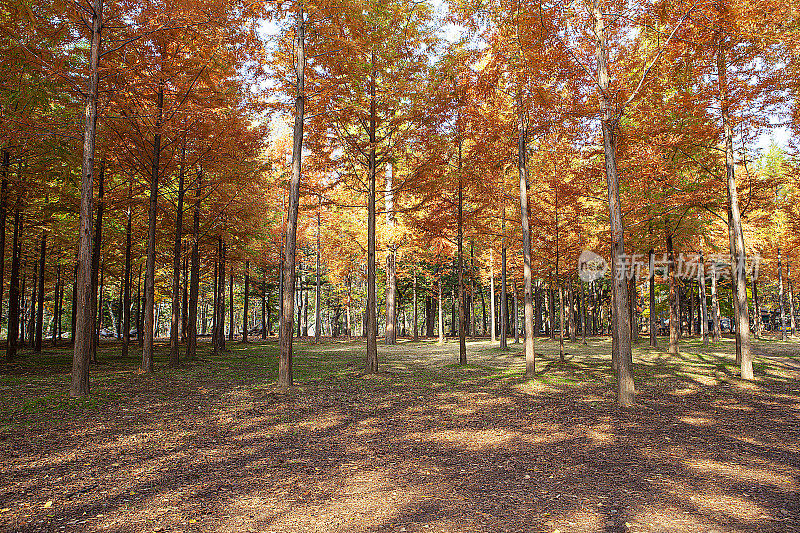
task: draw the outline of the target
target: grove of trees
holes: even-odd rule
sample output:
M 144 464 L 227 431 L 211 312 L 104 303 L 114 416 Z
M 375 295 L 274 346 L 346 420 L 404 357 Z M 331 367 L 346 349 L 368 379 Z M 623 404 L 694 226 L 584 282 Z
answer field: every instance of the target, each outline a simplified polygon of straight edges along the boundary
M 74 343 L 71 397 L 88 395 L 100 337 L 120 338 L 123 358 L 139 343 L 142 373 L 153 373 L 155 338 L 169 339 L 171 368 L 197 357 L 198 338 L 209 335 L 215 352 L 226 351 L 233 340 L 280 338 L 278 387 L 293 386 L 293 338 L 366 337 L 364 372 L 379 372 L 378 340 L 457 338 L 460 364 L 469 363 L 468 338 L 488 336 L 506 350 L 510 342 L 524 343 L 527 376 L 536 375 L 536 336 L 577 344 L 590 335 L 610 334 L 619 405 L 634 404 L 632 345 L 646 340 L 678 354 L 681 335 L 701 335 L 705 342 L 717 342 L 725 328 L 736 337 L 736 361 L 743 379 L 753 379 L 752 336 L 795 333 L 800 184 L 794 143 L 763 148 L 771 129 L 800 130 L 797 107 L 800 34 L 797 3 L 747 0 L 552 3 L 524 0 L 424 2 L 406 0 L 253 2 L 229 1 L 6 0 L 0 8 L 0 179 L 0 326 L 10 363 L 23 345 L 39 352 L 46 343 Z M 584 249 L 606 258 L 610 272 L 603 278 L 584 278 L 579 260 Z

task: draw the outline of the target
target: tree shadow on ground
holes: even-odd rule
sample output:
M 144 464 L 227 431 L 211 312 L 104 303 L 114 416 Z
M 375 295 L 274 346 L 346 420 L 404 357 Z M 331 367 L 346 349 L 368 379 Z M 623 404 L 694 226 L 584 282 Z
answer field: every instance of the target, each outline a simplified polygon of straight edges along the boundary
M 1 443 L 0 528 L 10 531 L 500 531 L 799 531 L 800 397 L 793 376 L 765 360 L 759 361 L 759 382 L 752 384 L 737 381 L 721 348 L 697 350 L 689 343 L 679 358 L 666 358 L 661 352 L 637 350 L 637 408 L 621 411 L 615 407 L 610 361 L 598 351 L 608 344 L 597 340 L 566 364 L 558 364 L 550 346 L 539 342 L 541 367 L 548 368 L 533 381 L 523 380 L 520 359 L 488 351 L 467 369 L 443 363 L 422 364 L 420 353 L 383 361 L 394 370 L 388 375 L 368 378 L 361 375 L 361 343 L 298 347 L 298 388 L 286 393 L 274 390 L 274 344 L 252 344 L 217 359 L 204 352 L 203 361 L 173 372 L 162 367 L 154 377 L 134 375 L 135 358 L 94 375 L 96 389 L 108 392 L 105 403 L 73 407 L 61 414 L 37 410 L 10 410 Z M 24 379 L 52 397 L 65 379 L 32 371 Z M 17 382 L 2 383 L 10 392 Z M 163 346 L 158 361 L 167 362 Z

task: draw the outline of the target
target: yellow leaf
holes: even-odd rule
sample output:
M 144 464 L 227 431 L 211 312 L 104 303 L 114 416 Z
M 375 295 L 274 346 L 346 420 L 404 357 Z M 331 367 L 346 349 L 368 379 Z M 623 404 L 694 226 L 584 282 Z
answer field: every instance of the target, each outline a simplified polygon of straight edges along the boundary
M 53 505 L 53 501 L 51 499 L 44 504 L 43 508 L 49 508 Z

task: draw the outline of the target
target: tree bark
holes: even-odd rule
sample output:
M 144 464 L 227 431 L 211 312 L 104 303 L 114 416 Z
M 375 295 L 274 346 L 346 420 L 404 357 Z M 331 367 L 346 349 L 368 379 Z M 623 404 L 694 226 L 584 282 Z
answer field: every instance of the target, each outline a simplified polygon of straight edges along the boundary
M 458 282 L 458 327 L 459 349 L 459 365 L 467 365 L 465 325 L 466 327 L 466 313 L 465 290 L 463 266 L 463 237 L 464 233 L 463 222 L 463 190 L 462 167 L 462 144 L 459 131 L 458 144 L 458 214 L 457 254 Z
M 671 355 L 677 355 L 679 349 L 678 344 L 680 315 L 678 307 L 679 291 L 676 278 L 676 269 L 672 235 L 670 233 L 667 237 L 668 267 L 669 287 L 669 346 L 668 353 Z
M 57 257 L 56 270 L 56 276 L 55 285 L 53 293 L 53 318 L 51 328 L 51 340 L 53 347 L 57 346 L 60 335 L 60 316 L 61 312 L 60 305 L 61 283 L 61 274 L 60 255 L 60 250 Z M 0 284 L 3 282 L 0 278 Z
M 19 198 L 14 210 L 11 275 L 9 293 L 9 312 L 6 357 L 7 362 L 12 362 L 17 353 L 19 332 L 20 304 L 19 283 L 20 258 L 21 252 L 20 245 L 21 217 L 19 207 Z M 79 380 L 78 385 L 86 386 L 80 390 L 85 390 L 82 395 L 88 394 L 88 350 L 83 358 L 78 361 L 83 365 L 78 368 L 79 372 L 85 372 L 85 384 L 82 373 L 78 376 Z
M 439 268 L 438 285 L 438 344 L 444 344 L 444 330 L 443 299 L 443 277 L 441 267 L 437 267 Z
M 228 338 L 231 343 L 234 339 L 235 330 L 234 309 L 234 276 L 232 271 L 229 276 L 229 306 L 229 325 Z
M 657 334 L 655 292 L 655 254 L 653 249 L 650 249 L 649 254 L 648 272 L 649 298 L 649 334 L 650 346 L 657 349 Z
M 491 318 L 490 322 L 491 330 L 491 342 L 495 343 L 497 339 L 496 336 L 496 321 L 495 298 L 495 285 L 494 281 L 493 258 L 493 249 L 490 248 L 490 312 Z
M 202 189 L 202 170 L 198 174 L 198 182 L 195 191 L 195 200 L 193 208 L 193 233 L 191 257 L 191 279 L 189 291 L 189 307 L 188 311 L 186 359 L 190 361 L 196 360 L 197 356 L 197 323 L 200 265 L 199 249 L 200 231 L 199 225 L 200 211 L 200 205 Z
M 385 295 L 386 317 L 385 345 L 391 345 L 396 344 L 397 300 L 396 245 L 391 241 L 388 246 L 386 261 L 386 286 Z M 390 234 L 390 236 L 395 224 L 393 190 L 393 170 L 390 162 L 386 167 L 385 177 L 386 181 L 385 188 L 385 203 L 387 228 Z
M 376 185 L 376 122 L 375 77 L 374 66 L 375 60 L 373 52 L 371 59 L 372 69 L 370 81 L 369 134 L 370 143 L 368 173 L 369 186 L 368 197 L 368 237 L 367 272 L 367 296 L 366 301 L 367 315 L 366 325 L 367 335 L 366 374 L 376 373 L 378 368 L 377 350 L 376 283 L 376 266 L 375 262 L 376 248 L 375 238 L 376 228 L 376 209 L 375 205 Z
M 123 304 L 122 329 L 123 333 L 122 342 L 122 357 L 127 358 L 129 354 L 131 301 L 130 302 L 131 264 L 132 228 L 132 212 L 130 204 L 132 194 L 131 187 L 129 184 L 128 195 L 128 200 L 129 204 L 126 211 L 126 230 L 125 253 L 125 259 L 123 283 Z
M 185 131 L 181 151 L 181 161 L 179 169 L 178 186 L 178 193 L 175 224 L 175 235 L 173 247 L 173 268 L 171 314 L 170 346 L 169 367 L 176 368 L 180 365 L 179 352 L 179 328 L 181 308 L 181 285 L 180 281 L 182 252 L 183 215 L 185 168 L 186 136 Z
M 303 140 L 304 105 L 305 101 L 304 76 L 306 63 L 305 52 L 305 19 L 302 5 L 296 13 L 295 58 L 296 86 L 292 162 L 292 177 L 290 187 L 288 212 L 285 241 L 283 273 L 283 295 L 281 304 L 279 340 L 280 355 L 277 386 L 284 389 L 293 385 L 292 357 L 293 313 L 295 278 L 295 258 L 297 221 Z
M 160 170 L 161 134 L 164 94 L 164 82 L 160 80 L 157 95 L 157 116 L 152 158 L 152 165 L 150 179 L 150 192 L 148 216 L 148 238 L 145 281 L 144 329 L 141 371 L 147 373 L 153 373 L 154 309 L 155 271 L 155 248 L 158 193 L 158 182 Z
M 708 345 L 708 313 L 706 295 L 706 286 L 705 263 L 703 254 L 701 253 L 699 261 L 700 274 L 699 279 L 700 303 L 700 308 L 701 316 L 700 321 L 701 333 L 704 345 Z
M 779 303 L 781 327 L 780 336 L 781 340 L 786 340 L 786 322 L 784 302 L 784 292 L 783 275 L 782 260 L 781 249 L 779 246 L 777 251 L 778 255 L 778 262 L 779 284 L 779 293 L 778 297 Z
M 720 37 L 719 47 L 717 53 L 717 65 L 722 124 L 726 159 L 726 174 L 728 205 L 728 219 L 733 278 L 735 290 L 734 299 L 736 318 L 737 359 L 740 363 L 740 374 L 743 379 L 753 380 L 753 359 L 750 347 L 750 328 L 746 288 L 746 257 L 738 198 L 732 140 L 733 136 L 729 110 L 726 63 L 724 37 Z
M 794 337 L 796 333 L 795 314 L 795 309 L 793 295 L 793 284 L 791 278 L 790 267 L 790 263 L 791 262 L 787 261 L 786 268 L 786 276 L 788 288 L 789 303 L 790 331 L 792 337 Z
M 2 328 L 4 279 L 4 275 L 6 236 L 7 203 L 8 181 L 8 175 L 10 164 L 10 155 L 8 151 L 4 149 L 2 151 L 2 181 L 0 187 L 0 329 Z
M 711 294 L 712 300 L 713 326 L 713 334 L 715 342 L 719 342 L 721 338 L 720 311 L 717 287 L 717 273 L 716 262 L 712 268 L 712 290 Z
M 43 231 L 41 238 L 38 277 L 37 299 L 38 299 L 36 310 L 36 323 L 34 349 L 34 353 L 41 353 L 43 337 L 43 323 L 44 301 L 44 276 L 46 256 L 46 232 Z
M 91 339 L 91 363 L 97 363 L 97 347 L 99 339 L 98 327 L 99 321 L 97 318 L 98 314 L 102 315 L 102 310 L 98 306 L 98 297 L 101 255 L 102 249 L 102 239 L 103 217 L 105 205 L 104 194 L 105 159 L 101 161 L 98 177 L 98 188 L 97 211 L 95 222 L 93 238 L 91 282 L 91 310 L 93 318 L 93 325 Z
M 517 145 L 518 150 L 517 167 L 519 179 L 521 215 L 521 223 L 523 236 L 524 288 L 524 327 L 525 331 L 524 348 L 527 378 L 533 378 L 535 374 L 534 327 L 532 297 L 532 270 L 531 241 L 528 206 L 527 143 L 526 138 L 527 134 L 522 109 L 521 95 L 518 94 L 518 116 L 517 120 L 518 134 Z
M 508 350 L 507 335 L 508 337 L 508 311 L 507 292 L 506 288 L 507 284 L 507 252 L 504 239 L 501 252 L 501 316 L 500 349 L 504 351 Z M 503 227 L 505 223 L 505 220 L 503 220 Z
M 250 277 L 249 273 L 250 269 L 250 264 L 247 260 L 245 264 L 244 285 L 244 295 L 242 323 L 242 343 L 248 343 L 249 315 L 249 303 L 250 281 Z
M 617 266 L 618 259 L 624 256 L 624 238 L 619 190 L 619 178 L 617 172 L 615 129 L 618 125 L 614 113 L 614 109 L 609 99 L 610 91 L 610 79 L 608 69 L 608 55 L 605 23 L 599 0 L 593 0 L 594 32 L 596 39 L 596 51 L 598 67 L 598 79 L 600 107 L 602 115 L 601 122 L 603 137 L 612 242 L 611 249 L 612 265 Z M 617 400 L 619 405 L 624 407 L 633 406 L 635 392 L 632 371 L 632 358 L 629 317 L 627 312 L 628 304 L 628 292 L 624 276 L 619 276 L 614 271 L 613 311 L 616 318 L 616 333 L 618 341 L 619 355 L 617 369 Z
M 89 72 L 84 117 L 83 150 L 81 182 L 81 196 L 79 222 L 79 249 L 78 256 L 79 264 L 77 280 L 77 303 L 76 326 L 70 392 L 70 397 L 83 397 L 89 393 L 89 361 L 91 353 L 93 323 L 91 303 L 91 272 L 92 194 L 96 131 L 100 56 L 103 0 L 91 0 L 91 36 L 88 66 Z
M 413 283 L 413 328 L 414 332 L 413 335 L 413 339 L 415 342 L 419 340 L 418 317 L 418 308 L 417 285 L 417 274 L 415 269 L 413 276 L 414 276 Z
M 761 336 L 762 330 L 762 322 L 760 305 L 758 292 L 758 288 L 757 277 L 753 275 L 752 280 L 752 296 L 754 304 L 754 316 L 755 324 L 754 333 L 756 337 Z

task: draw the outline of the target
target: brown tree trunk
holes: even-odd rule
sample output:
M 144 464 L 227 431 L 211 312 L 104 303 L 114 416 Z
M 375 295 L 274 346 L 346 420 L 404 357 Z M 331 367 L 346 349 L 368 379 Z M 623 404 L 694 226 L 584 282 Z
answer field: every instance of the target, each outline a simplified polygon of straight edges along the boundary
M 235 330 L 234 311 L 234 277 L 232 272 L 230 273 L 229 294 L 229 327 L 228 338 L 231 343 L 234 339 Z
M 753 275 L 752 280 L 752 296 L 754 304 L 754 317 L 755 323 L 754 332 L 756 337 L 761 336 L 762 330 L 762 322 L 760 305 L 758 292 L 758 288 L 757 277 Z
M 317 345 L 320 341 L 321 330 L 322 326 L 321 313 L 321 266 L 320 262 L 321 246 L 321 195 L 320 198 L 317 214 L 317 226 L 316 261 L 316 281 L 315 304 L 315 342 Z
M 53 319 L 51 325 L 51 340 L 53 347 L 57 346 L 58 340 L 60 336 L 59 327 L 61 309 L 60 308 L 61 278 L 61 272 L 60 257 L 60 250 L 57 257 L 56 270 L 56 277 L 53 295 Z
M 783 273 L 781 249 L 779 246 L 777 251 L 778 257 L 779 290 L 778 296 L 780 313 L 780 323 L 781 321 L 780 336 L 781 340 L 786 340 L 786 322 L 784 302 L 784 294 Z
M 677 355 L 679 349 L 678 342 L 680 326 L 680 317 L 678 305 L 679 293 L 679 289 L 677 285 L 675 258 L 672 235 L 670 233 L 667 237 L 668 266 L 669 288 L 669 346 L 668 353 L 671 355 Z
M 98 311 L 102 311 L 98 308 L 98 297 L 97 293 L 99 288 L 100 264 L 102 248 L 102 237 L 103 217 L 105 204 L 104 195 L 104 187 L 105 159 L 101 161 L 98 177 L 98 188 L 97 211 L 95 222 L 93 238 L 91 283 L 91 309 L 93 320 L 91 339 L 91 363 L 97 363 L 98 327 Z
M 224 353 L 226 350 L 225 327 L 225 299 L 226 277 L 226 245 L 221 236 L 218 237 L 219 251 L 219 277 L 217 285 L 218 293 L 218 332 L 217 337 L 218 349 L 218 353 Z
M 386 259 L 386 276 L 387 274 L 385 296 L 386 318 L 385 345 L 392 345 L 396 344 L 397 334 L 396 330 L 397 316 L 397 277 L 396 262 L 397 250 L 394 243 L 390 243 L 388 247 Z M 385 205 L 387 226 L 391 232 L 395 224 L 394 210 L 392 165 L 389 163 L 386 168 Z
M 10 155 L 8 151 L 4 149 L 2 151 L 2 183 L 0 186 L 0 330 L 2 327 L 3 306 L 4 276 L 5 272 L 4 269 L 6 238 L 7 199 L 8 183 L 8 174 L 10 163 Z
M 700 270 L 699 275 L 700 309 L 701 314 L 700 319 L 701 333 L 704 345 L 708 345 L 708 313 L 706 295 L 706 285 L 705 262 L 703 254 L 700 254 L 699 265 Z
M 793 295 L 793 284 L 791 278 L 790 267 L 790 263 L 791 262 L 787 261 L 786 268 L 786 276 L 788 288 L 789 303 L 790 331 L 792 337 L 794 337 L 796 333 L 795 313 L 795 309 Z
M 304 11 L 301 5 L 296 14 L 296 40 L 294 48 L 295 58 L 296 84 L 295 111 L 293 137 L 292 168 L 284 253 L 282 297 L 280 315 L 279 345 L 280 353 L 277 386 L 283 388 L 291 387 L 293 383 L 292 360 L 292 348 L 295 277 L 295 258 L 297 221 L 303 140 L 304 105 L 305 101 L 304 86 L 304 73 L 306 64 L 304 35 L 305 29 Z
M 6 357 L 7 362 L 11 362 L 16 355 L 18 346 L 19 328 L 20 305 L 19 282 L 20 258 L 21 253 L 20 246 L 20 241 L 21 219 L 18 200 L 14 210 L 14 215 L 12 245 L 12 254 L 11 275 L 9 293 L 9 312 Z M 85 388 L 86 392 L 84 394 L 88 393 L 88 356 L 84 362 L 81 358 L 81 363 L 85 363 L 86 379 Z M 79 370 L 84 371 L 83 366 Z M 83 384 L 82 380 L 79 384 Z
M 144 347 L 143 324 L 143 314 L 142 310 L 143 308 L 144 296 L 142 293 L 142 265 L 140 262 L 138 275 L 137 288 L 136 315 L 137 341 L 140 349 Z
M 462 144 L 459 132 L 458 147 L 458 231 L 457 237 L 458 273 L 458 327 L 459 349 L 459 365 L 467 365 L 466 342 L 466 331 L 465 333 L 466 319 L 465 284 L 464 283 L 463 268 L 464 264 L 463 257 L 463 191 L 462 168 Z
M 649 252 L 648 274 L 649 296 L 649 329 L 650 347 L 657 348 L 657 334 L 655 292 L 655 254 L 653 248 Z
M 526 378 L 532 378 L 535 374 L 534 327 L 532 297 L 532 272 L 531 241 L 528 206 L 527 144 L 526 139 L 527 133 L 523 117 L 521 96 L 518 94 L 518 134 L 517 145 L 518 150 L 517 167 L 519 178 L 521 217 L 521 223 L 523 236 L 524 282 L 524 327 L 525 331 L 524 348 L 526 368 Z
M 249 261 L 246 261 L 245 265 L 244 284 L 244 294 L 242 324 L 242 343 L 248 343 L 249 315 L 249 303 L 250 281 L 250 274 L 249 276 L 250 266 Z
M 438 276 L 438 283 L 437 281 L 438 289 L 438 344 L 444 344 L 444 330 L 443 299 L 443 277 L 441 267 L 436 267 L 439 269 Z
M 365 370 L 367 374 L 376 373 L 378 369 L 377 348 L 376 284 L 376 266 L 375 262 L 376 250 L 375 234 L 376 230 L 376 151 L 375 147 L 376 139 L 376 108 L 375 91 L 374 52 L 372 58 L 372 73 L 370 81 L 370 112 L 369 133 L 370 143 L 368 173 L 368 236 L 366 317 L 367 348 Z
M 501 301 L 500 308 L 501 320 L 500 343 L 500 349 L 505 351 L 509 349 L 507 340 L 508 332 L 508 324 L 509 320 L 507 294 L 507 252 L 504 239 L 501 251 Z M 503 220 L 503 227 L 506 221 Z
M 179 352 L 179 327 L 181 308 L 181 285 L 180 280 L 182 252 L 183 213 L 184 193 L 186 138 L 185 131 L 181 151 L 181 159 L 178 180 L 178 194 L 176 210 L 175 231 L 173 250 L 173 268 L 171 314 L 170 345 L 169 368 L 176 368 L 180 365 Z
M 753 380 L 753 359 L 750 347 L 750 328 L 746 287 L 746 258 L 738 199 L 732 139 L 733 137 L 731 121 L 729 114 L 729 105 L 727 87 L 727 76 L 724 37 L 720 37 L 717 55 L 717 65 L 722 123 L 726 160 L 726 174 L 728 205 L 728 219 L 731 257 L 732 263 L 731 267 L 735 290 L 733 296 L 736 313 L 736 323 L 735 332 L 737 343 L 737 360 L 740 364 L 740 374 L 743 379 Z
M 89 393 L 89 364 L 92 343 L 93 319 L 91 304 L 91 272 L 92 194 L 96 131 L 100 56 L 103 0 L 92 0 L 88 14 L 91 18 L 91 35 L 88 67 L 89 71 L 84 120 L 80 213 L 79 218 L 79 245 L 78 260 L 76 328 L 74 339 L 74 349 L 70 391 L 70 397 L 83 397 Z
M 496 341 L 496 324 L 495 293 L 494 271 L 493 266 L 493 249 L 490 247 L 490 313 L 491 341 L 493 345 Z
M 625 254 L 622 214 L 620 203 L 619 182 L 617 171 L 615 129 L 618 123 L 614 116 L 614 109 L 610 101 L 610 79 L 608 69 L 608 55 L 605 23 L 599 0 L 593 0 L 594 32 L 596 39 L 596 51 L 598 67 L 598 79 L 600 107 L 602 115 L 601 122 L 603 137 L 612 243 L 611 247 L 612 265 L 616 267 L 619 259 Z M 619 357 L 617 368 L 617 400 L 619 405 L 625 407 L 633 405 L 635 392 L 632 371 L 632 355 L 629 317 L 627 312 L 628 304 L 628 292 L 624 277 L 614 272 L 613 311 L 616 318 L 616 334 L 618 341 Z
M 146 373 L 153 373 L 154 309 L 155 269 L 155 248 L 158 193 L 158 183 L 160 170 L 161 134 L 164 94 L 164 81 L 159 81 L 157 100 L 157 118 L 155 126 L 155 134 L 153 148 L 150 181 L 150 191 L 148 217 L 148 238 L 145 279 L 144 328 L 141 370 Z
M 418 321 L 418 307 L 417 284 L 417 274 L 415 269 L 413 276 L 414 276 L 413 283 L 413 331 L 414 329 L 413 338 L 414 342 L 419 340 Z
M 41 238 L 39 265 L 37 294 L 36 319 L 34 350 L 35 353 L 41 353 L 42 348 L 43 334 L 44 290 L 44 276 L 46 257 L 46 232 L 43 232 Z
M 197 326 L 199 283 L 200 269 L 199 244 L 200 234 L 199 222 L 200 214 L 200 206 L 202 187 L 202 172 L 198 172 L 198 182 L 195 191 L 195 200 L 193 210 L 193 225 L 192 229 L 193 233 L 191 257 L 191 279 L 189 291 L 189 303 L 187 329 L 187 340 L 186 359 L 192 361 L 197 359 Z
M 128 195 L 128 200 L 129 204 L 126 211 L 126 230 L 125 253 L 125 259 L 123 281 L 122 328 L 122 357 L 127 358 L 129 354 L 130 334 L 130 321 L 131 292 L 130 288 L 131 280 L 131 257 L 132 235 L 132 211 L 130 205 L 132 191 L 129 184 Z

